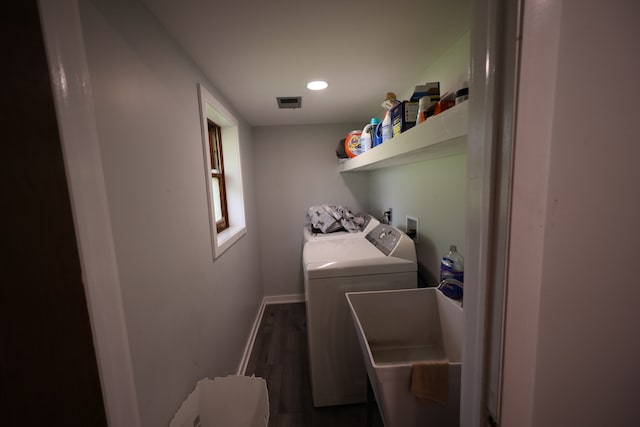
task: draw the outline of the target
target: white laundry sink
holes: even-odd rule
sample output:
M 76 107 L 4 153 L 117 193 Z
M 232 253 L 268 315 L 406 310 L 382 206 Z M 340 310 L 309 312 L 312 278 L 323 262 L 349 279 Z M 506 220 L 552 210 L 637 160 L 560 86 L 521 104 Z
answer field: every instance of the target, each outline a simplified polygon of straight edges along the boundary
M 386 427 L 435 426 L 442 427 L 459 425 L 459 413 L 461 362 L 461 354 L 463 338 L 463 311 L 461 303 L 448 298 L 434 287 L 402 290 L 351 292 L 346 294 L 362 351 L 367 372 L 382 416 Z M 417 362 L 437 361 L 443 359 L 449 360 L 449 395 L 447 404 L 419 401 L 410 393 L 410 382 L 412 365 Z

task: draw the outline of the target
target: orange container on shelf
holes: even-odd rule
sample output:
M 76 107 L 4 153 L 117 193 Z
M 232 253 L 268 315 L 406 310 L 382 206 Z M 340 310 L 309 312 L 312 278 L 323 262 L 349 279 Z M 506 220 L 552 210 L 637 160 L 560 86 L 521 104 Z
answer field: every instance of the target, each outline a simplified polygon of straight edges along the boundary
M 347 136 L 345 140 L 345 151 L 349 158 L 353 158 L 362 152 L 361 144 L 360 139 L 362 132 L 361 130 L 355 130 L 350 132 Z
M 449 100 L 442 100 L 437 103 L 435 109 L 433 116 L 434 114 L 434 116 L 454 106 L 455 106 L 455 100 L 447 99 Z
M 435 107 L 434 113 L 433 114 L 434 116 L 456 105 L 455 97 L 455 93 L 447 93 L 439 100 Z

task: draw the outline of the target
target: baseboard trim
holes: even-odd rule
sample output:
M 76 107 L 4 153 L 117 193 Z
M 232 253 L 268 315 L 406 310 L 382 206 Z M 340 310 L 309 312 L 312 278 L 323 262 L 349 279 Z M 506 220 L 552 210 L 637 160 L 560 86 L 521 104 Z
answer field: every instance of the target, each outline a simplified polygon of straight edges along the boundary
M 273 304 L 293 303 L 304 302 L 304 294 L 292 294 L 286 295 L 268 296 L 264 297 L 260 305 L 256 316 L 247 342 L 237 371 L 237 375 L 246 375 L 246 370 L 253 348 L 266 305 Z
M 292 303 L 297 303 L 305 301 L 304 294 L 291 294 L 287 295 L 266 296 L 263 301 L 265 305 L 273 304 Z
M 244 352 L 242 357 L 238 368 L 237 375 L 245 375 L 246 370 L 253 347 L 257 333 L 259 328 L 266 304 L 264 297 L 260 305 L 256 316 L 247 342 L 245 346 Z

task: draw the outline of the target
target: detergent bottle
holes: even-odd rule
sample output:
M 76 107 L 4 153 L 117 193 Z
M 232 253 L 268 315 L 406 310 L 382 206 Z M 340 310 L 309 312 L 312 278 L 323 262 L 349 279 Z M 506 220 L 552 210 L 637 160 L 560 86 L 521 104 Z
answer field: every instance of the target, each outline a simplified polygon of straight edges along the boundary
M 464 282 L 464 258 L 457 251 L 456 245 L 450 245 L 449 251 L 441 257 L 440 270 L 440 281 L 450 278 L 458 280 L 460 282 Z
M 374 123 L 374 120 L 379 120 L 376 118 L 372 118 L 369 124 L 366 125 L 363 129 L 360 138 L 361 153 L 367 151 L 372 148 L 372 139 L 373 141 L 372 135 L 375 129 L 377 122 Z
M 363 152 L 361 142 L 361 138 L 362 132 L 359 130 L 352 130 L 347 136 L 344 143 L 345 152 L 349 158 L 355 157 Z
M 381 123 L 381 127 L 380 125 L 381 130 L 380 135 L 381 133 L 381 143 L 382 143 L 392 138 L 391 111 L 387 110 L 384 117 L 383 121 Z
M 384 118 L 382 122 L 379 122 L 376 126 L 375 134 L 374 139 L 374 147 L 381 144 L 386 141 L 392 138 L 391 113 L 387 111 Z
M 399 102 L 396 98 L 396 96 L 392 91 L 386 94 L 386 99 L 383 101 L 382 106 L 386 111 L 383 120 L 379 125 L 380 143 L 382 143 L 392 138 L 393 134 L 391 111 L 395 105 L 399 104 Z
M 382 122 L 380 122 L 376 125 L 373 142 L 373 146 L 375 147 L 379 145 L 384 141 L 382 141 L 382 137 L 381 130 Z
M 376 139 L 376 131 L 380 122 L 380 120 L 376 117 L 374 117 L 370 119 L 370 123 L 369 123 L 371 126 L 369 131 L 370 135 L 371 133 L 372 147 L 378 145 L 375 143 Z

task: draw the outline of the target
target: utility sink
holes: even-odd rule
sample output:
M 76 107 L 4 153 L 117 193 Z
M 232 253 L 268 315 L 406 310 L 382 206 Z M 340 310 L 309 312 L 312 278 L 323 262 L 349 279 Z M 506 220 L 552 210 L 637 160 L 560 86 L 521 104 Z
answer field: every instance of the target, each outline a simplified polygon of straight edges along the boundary
M 359 292 L 351 292 L 346 294 L 362 351 L 367 373 L 383 419 L 385 427 L 441 426 L 459 426 L 459 411 L 461 368 L 461 356 L 463 337 L 463 310 L 460 302 L 450 299 L 435 288 L 415 288 L 399 290 Z M 426 402 L 417 400 L 410 390 L 411 369 L 414 363 L 444 360 L 449 360 L 449 379 L 447 403 Z

